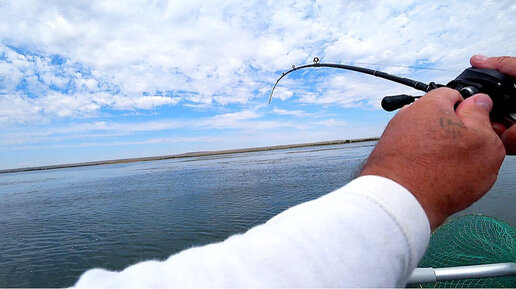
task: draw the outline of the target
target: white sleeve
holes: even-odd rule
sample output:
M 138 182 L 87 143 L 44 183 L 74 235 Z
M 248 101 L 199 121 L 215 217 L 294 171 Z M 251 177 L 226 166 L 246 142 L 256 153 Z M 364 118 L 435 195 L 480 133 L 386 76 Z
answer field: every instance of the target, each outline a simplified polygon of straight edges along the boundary
M 147 261 L 133 265 L 120 272 L 112 272 L 101 269 L 92 269 L 82 275 L 75 287 L 148 287 L 282 287 L 402 287 L 425 251 L 429 240 L 430 228 L 428 220 L 423 209 L 411 193 L 398 184 L 388 179 L 376 176 L 364 176 L 354 180 L 347 185 L 318 199 L 295 206 L 274 217 L 266 223 L 255 227 L 243 234 L 232 236 L 223 242 L 189 249 L 176 254 L 163 261 Z

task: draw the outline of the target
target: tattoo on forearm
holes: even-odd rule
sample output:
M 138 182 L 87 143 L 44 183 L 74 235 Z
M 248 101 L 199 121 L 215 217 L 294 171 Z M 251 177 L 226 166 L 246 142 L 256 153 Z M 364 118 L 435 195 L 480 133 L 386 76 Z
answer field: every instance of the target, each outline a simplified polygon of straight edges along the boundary
M 462 136 L 462 132 L 461 131 L 462 129 L 466 129 L 465 125 L 461 122 L 459 122 L 450 118 L 442 117 L 439 120 L 439 122 L 441 127 L 446 129 L 445 131 L 447 135 L 453 138 L 458 138 Z

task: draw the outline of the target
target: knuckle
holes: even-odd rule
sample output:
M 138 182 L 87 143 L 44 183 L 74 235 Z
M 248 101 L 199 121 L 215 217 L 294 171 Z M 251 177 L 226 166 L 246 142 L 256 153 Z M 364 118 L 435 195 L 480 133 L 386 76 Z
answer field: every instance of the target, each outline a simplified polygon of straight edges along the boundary
M 516 58 L 515 58 L 508 56 L 502 56 L 494 58 L 494 63 L 497 69 L 499 69 L 509 64 L 514 61 L 516 61 Z
M 438 88 L 431 91 L 427 94 L 429 96 L 428 99 L 451 100 L 456 101 L 462 101 L 463 99 L 461 95 L 457 90 L 445 87 L 440 87 L 442 88 Z
M 438 88 L 431 91 L 437 94 L 443 94 L 456 95 L 460 95 L 459 91 L 456 90 L 448 87 L 442 87 Z
M 501 163 L 505 157 L 506 152 L 503 144 L 499 137 L 493 132 L 491 131 L 490 136 L 491 134 L 491 141 L 487 142 L 489 147 L 492 152 L 493 156 L 492 156 L 496 163 Z

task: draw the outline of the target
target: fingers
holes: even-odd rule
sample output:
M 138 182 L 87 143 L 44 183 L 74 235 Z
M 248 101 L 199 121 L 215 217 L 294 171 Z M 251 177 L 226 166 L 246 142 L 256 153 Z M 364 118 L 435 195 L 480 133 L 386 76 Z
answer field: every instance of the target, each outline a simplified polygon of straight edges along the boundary
M 499 71 L 504 74 L 514 77 L 516 77 L 516 57 L 503 56 L 499 57 L 489 57 L 481 55 L 474 55 L 470 60 L 470 62 L 473 67 L 480 68 L 494 69 Z
M 425 102 L 428 101 L 435 101 L 435 100 L 439 101 L 447 106 L 452 110 L 453 110 L 454 105 L 458 102 L 462 101 L 463 99 L 459 92 L 456 90 L 444 87 L 442 88 L 434 89 L 425 95 L 418 101 L 417 101 L 413 104 L 416 104 L 421 101 Z
M 470 58 L 471 65 L 475 67 L 480 68 L 494 69 L 501 72 L 505 74 L 516 78 L 516 57 L 503 56 L 499 57 L 489 57 L 481 55 L 476 55 Z M 498 135 L 501 135 L 501 139 L 505 147 L 507 154 L 512 155 L 516 155 L 516 126 L 512 125 L 508 130 L 500 124 L 493 124 L 493 128 Z
M 513 125 L 511 128 L 506 130 L 503 134 L 501 138 L 506 150 L 507 155 L 516 155 L 516 126 Z
M 456 113 L 466 126 L 467 127 L 480 127 L 487 128 L 491 129 L 491 123 L 489 117 L 489 112 L 491 111 L 493 103 L 491 99 L 488 95 L 484 94 L 477 94 L 468 98 L 459 104 L 456 110 Z

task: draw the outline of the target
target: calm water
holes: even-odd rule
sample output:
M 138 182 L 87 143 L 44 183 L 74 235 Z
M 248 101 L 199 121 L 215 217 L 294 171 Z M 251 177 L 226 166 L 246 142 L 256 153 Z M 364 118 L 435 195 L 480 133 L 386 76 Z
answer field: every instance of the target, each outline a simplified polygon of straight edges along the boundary
M 243 232 L 254 225 L 262 223 L 289 207 L 325 194 L 347 183 L 356 173 L 360 165 L 370 152 L 374 142 L 323 147 L 318 147 L 172 160 L 8 174 L 0 175 L 0 287 L 59 287 L 72 285 L 81 273 L 90 268 L 97 267 L 119 270 L 135 262 L 148 259 L 164 259 L 174 252 L 193 246 L 222 240 L 234 233 Z M 499 180 L 491 192 L 467 211 L 494 215 L 516 225 L 516 177 L 516 158 L 506 158 Z

